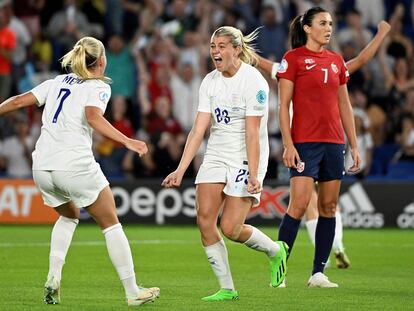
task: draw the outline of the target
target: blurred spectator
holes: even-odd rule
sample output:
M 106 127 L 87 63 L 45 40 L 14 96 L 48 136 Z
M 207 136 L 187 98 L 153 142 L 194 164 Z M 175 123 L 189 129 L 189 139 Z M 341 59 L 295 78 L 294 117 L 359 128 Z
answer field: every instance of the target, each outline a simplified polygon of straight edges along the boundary
M 133 37 L 140 24 L 140 14 L 148 9 L 153 15 L 157 16 L 161 13 L 162 9 L 161 2 L 157 0 L 117 0 L 121 3 L 123 11 L 122 20 L 122 33 L 125 39 L 129 42 Z
M 15 36 L 16 40 L 16 46 L 13 55 L 12 59 L 13 67 L 13 75 L 12 73 L 14 89 L 17 89 L 18 82 L 25 74 L 25 64 L 27 60 L 28 51 L 30 47 L 32 40 L 30 33 L 24 23 L 20 19 L 15 16 L 11 3 L 5 6 L 6 13 L 10 20 L 9 27 L 13 32 Z
M 189 1 L 187 0 L 173 0 L 169 6 L 166 11 L 166 15 L 162 16 L 165 22 L 161 28 L 161 32 L 163 36 L 172 36 L 176 44 L 180 47 L 184 45 L 184 34 L 188 31 L 196 31 L 199 21 L 195 15 Z
M 13 178 L 27 178 L 31 177 L 32 170 L 31 169 L 32 159 L 31 154 L 34 149 L 34 141 L 30 135 L 29 128 L 30 130 L 28 119 L 25 114 L 19 113 L 21 114 L 16 114 L 15 127 L 16 134 L 7 138 L 4 140 L 0 150 L 0 165 L 2 164 L 6 169 L 7 176 Z
M 25 24 L 27 28 L 30 32 L 32 38 L 36 38 L 40 33 L 41 29 L 40 24 L 40 14 L 41 10 L 45 7 L 45 0 L 13 0 L 14 11 L 17 17 Z
M 99 38 L 103 38 L 104 33 L 105 29 L 104 28 L 106 9 L 106 1 L 98 0 L 100 1 L 92 0 L 82 0 L 80 9 L 82 12 L 86 12 L 87 17 L 90 24 L 91 29 L 91 33 L 95 36 Z
M 395 10 L 391 16 L 390 19 L 391 30 L 388 37 L 389 40 L 387 49 L 387 53 L 395 58 L 403 57 L 408 59 L 412 59 L 413 53 L 413 44 L 409 37 L 406 36 L 403 32 L 403 19 L 405 11 L 404 5 L 400 3 L 395 6 Z
M 212 13 L 211 20 L 211 29 L 215 29 L 223 25 L 228 25 L 224 23 L 226 12 L 234 9 L 236 5 L 235 0 L 222 0 L 224 1 L 216 2 L 210 1 L 210 2 L 212 6 L 211 13 Z
M 398 160 L 407 160 L 414 161 L 414 119 L 413 114 L 409 114 L 402 117 L 401 128 L 401 133 L 398 135 L 397 140 L 401 146 L 401 149 L 397 156 Z
M 167 96 L 172 103 L 172 95 L 169 83 L 170 76 L 169 69 L 174 61 L 176 60 L 178 51 L 176 45 L 171 42 L 171 39 L 162 37 L 158 35 L 154 35 L 150 43 L 147 45 L 144 56 L 140 51 L 136 51 L 137 55 L 142 58 L 140 69 L 140 77 L 144 75 L 148 77 L 148 79 L 141 79 L 141 83 L 148 83 L 148 97 L 151 103 L 151 108 L 159 96 Z
M 376 26 L 380 21 L 385 19 L 385 9 L 384 0 L 355 0 L 355 8 L 361 13 L 362 23 L 365 27 L 376 28 Z M 342 2 L 348 2 L 347 0 Z
M 0 102 L 4 101 L 4 100 L 10 96 L 11 89 L 12 85 L 12 79 L 11 75 L 12 71 L 12 61 L 13 55 L 16 45 L 16 39 L 15 35 L 9 26 L 10 16 L 7 12 L 7 1 L 0 1 Z
M 110 37 L 108 41 L 106 54 L 107 56 L 107 61 L 106 74 L 113 80 L 111 86 L 113 96 L 120 95 L 124 96 L 128 100 L 132 100 L 135 98 L 137 82 L 136 75 L 136 69 L 135 62 L 130 49 L 122 37 L 118 34 L 115 34 Z
M 293 11 L 291 14 L 290 9 L 291 4 L 292 6 L 292 1 L 286 0 L 264 0 L 259 8 L 260 9 L 259 14 L 259 16 L 263 9 L 269 6 L 273 7 L 273 8 L 275 12 L 275 22 L 278 24 L 286 23 L 286 27 L 288 27 L 287 23 L 291 18 L 293 15 Z
M 374 145 L 372 136 L 368 129 L 370 124 L 366 114 L 361 108 L 354 108 L 354 114 L 355 126 L 357 137 L 357 144 L 360 155 L 361 160 L 360 167 L 360 171 L 354 176 L 359 179 L 365 178 L 369 173 L 372 161 L 372 153 Z M 345 158 L 345 170 L 349 169 L 354 163 L 352 158 L 351 151 L 349 146 L 347 146 Z
M 348 91 L 354 88 L 358 88 L 367 89 L 366 83 L 370 80 L 369 72 L 366 66 L 363 66 L 362 68 L 352 74 L 352 78 L 347 82 Z M 358 56 L 357 47 L 353 41 L 349 41 L 340 45 L 340 49 L 343 57 L 346 62 Z
M 392 70 L 386 62 L 385 50 L 386 50 L 390 41 L 386 40 L 383 47 L 380 49 L 379 58 L 383 75 L 385 78 L 385 82 L 383 87 L 388 93 L 386 100 L 382 107 L 388 116 L 387 121 L 387 126 L 388 140 L 389 142 L 393 141 L 398 127 L 401 122 L 401 118 L 400 117 L 404 109 L 404 104 L 406 101 L 408 92 L 414 89 L 414 77 L 409 67 L 408 60 L 402 57 L 396 58 Z
M 278 61 L 280 61 L 287 49 L 286 43 L 288 35 L 287 32 L 287 28 L 282 24 L 276 24 L 276 12 L 274 7 L 269 5 L 263 8 L 262 13 L 262 18 L 263 28 L 261 28 L 257 42 L 257 46 L 262 56 L 266 58 L 273 58 Z
M 347 43 L 352 42 L 356 48 L 356 52 L 359 53 L 371 40 L 373 36 L 371 32 L 365 27 L 363 25 L 361 21 L 361 13 L 355 9 L 350 9 L 346 14 L 346 27 L 338 31 L 337 40 L 339 45 L 343 45 Z
M 198 75 L 205 73 L 206 68 L 205 67 L 205 62 L 202 56 L 204 55 L 200 50 L 204 48 L 201 45 L 200 39 L 197 33 L 188 31 L 184 35 L 184 42 L 183 47 L 179 51 L 178 56 L 178 65 L 182 65 L 184 63 L 190 64 L 195 74 Z
M 42 124 L 42 116 L 43 108 L 37 107 L 36 106 L 33 110 L 32 119 L 30 130 L 30 135 L 35 142 L 37 141 L 40 135 L 41 128 Z
M 167 97 L 170 104 L 171 104 L 173 99 L 172 97 L 172 93 L 170 85 L 170 74 L 167 66 L 159 66 L 155 73 L 155 77 L 150 81 L 149 86 L 150 99 L 152 104 L 155 105 L 155 103 L 159 97 Z
M 54 55 L 57 60 L 69 51 L 80 38 L 87 35 L 91 35 L 91 27 L 85 14 L 78 9 L 76 0 L 65 0 L 65 4 L 64 8 L 53 15 L 48 25 L 48 31 L 54 43 Z
M 164 96 L 161 96 L 156 99 L 154 111 L 148 116 L 148 121 L 146 129 L 154 148 L 152 156 L 157 166 L 157 169 L 155 173 L 158 176 L 166 176 L 171 169 L 172 168 L 177 166 L 180 158 L 185 140 L 185 136 L 180 125 L 176 119 L 172 117 L 171 110 L 171 104 L 168 97 Z
M 193 65 L 190 63 L 184 63 L 179 65 L 178 72 L 172 72 L 171 77 L 171 87 L 173 98 L 172 108 L 174 117 L 178 120 L 183 129 L 187 133 L 191 130 L 198 107 L 198 102 L 199 88 L 201 84 L 201 77 L 194 73 Z
M 53 51 L 52 44 L 46 32 L 47 31 L 42 31 L 38 37 L 34 41 L 32 48 L 32 59 L 34 63 L 36 70 L 46 72 L 51 70 L 53 59 Z
M 313 7 L 318 6 L 323 8 L 329 12 L 333 13 L 336 12 L 336 8 L 335 4 L 336 0 L 293 0 L 291 1 L 295 3 L 298 15 L 299 14 L 305 14 L 303 13 Z
M 123 176 L 122 165 L 123 160 L 128 150 L 123 145 L 105 137 L 102 137 L 96 148 L 99 155 L 99 162 L 105 174 L 112 176 L 121 177 Z M 127 104 L 124 97 L 119 95 L 112 98 L 109 105 L 109 111 L 110 115 L 108 119 L 113 126 L 130 139 L 134 136 L 134 130 L 131 123 L 126 115 L 127 109 Z
M 112 35 L 110 34 L 118 33 L 118 34 L 122 33 L 123 27 L 122 22 L 123 24 L 122 18 L 123 20 L 123 12 L 122 1 L 116 0 L 106 0 L 105 3 L 106 3 L 105 26 L 105 30 L 107 35 Z
M 383 144 L 385 141 L 385 132 L 386 128 L 385 127 L 387 119 L 387 117 L 383 109 L 381 109 L 378 105 L 374 104 L 368 107 L 367 112 L 370 122 L 370 133 L 372 134 L 374 143 L 376 146 L 379 145 Z

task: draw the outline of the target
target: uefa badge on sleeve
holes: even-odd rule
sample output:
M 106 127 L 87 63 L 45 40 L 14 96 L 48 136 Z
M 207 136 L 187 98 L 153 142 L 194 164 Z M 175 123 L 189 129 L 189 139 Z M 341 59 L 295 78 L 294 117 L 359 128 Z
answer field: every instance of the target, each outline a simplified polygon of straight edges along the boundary
M 305 167 L 305 163 L 301 161 L 299 161 L 296 167 L 298 173 L 302 173 L 304 171 Z

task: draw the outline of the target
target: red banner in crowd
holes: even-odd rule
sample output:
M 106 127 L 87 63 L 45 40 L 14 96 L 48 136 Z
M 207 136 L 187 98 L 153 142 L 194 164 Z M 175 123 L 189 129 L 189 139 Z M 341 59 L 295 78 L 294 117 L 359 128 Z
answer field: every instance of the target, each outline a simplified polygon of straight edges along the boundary
M 4 179 L 0 179 L 0 223 L 21 224 L 52 224 L 57 220 L 58 214 L 52 209 L 44 205 L 41 195 L 37 188 L 32 180 Z

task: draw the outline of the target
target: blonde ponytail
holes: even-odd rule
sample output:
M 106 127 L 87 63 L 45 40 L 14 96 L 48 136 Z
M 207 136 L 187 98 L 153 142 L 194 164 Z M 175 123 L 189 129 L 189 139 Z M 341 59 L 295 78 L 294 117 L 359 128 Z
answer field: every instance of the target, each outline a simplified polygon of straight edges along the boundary
M 239 56 L 242 61 L 248 64 L 255 65 L 258 61 L 256 54 L 257 50 L 253 41 L 258 37 L 260 27 L 256 29 L 247 36 L 243 36 L 242 32 L 238 29 L 234 27 L 230 26 L 223 26 L 215 30 L 211 38 L 212 39 L 215 37 L 226 36 L 230 37 L 230 41 L 233 47 L 240 46 L 241 52 Z
M 104 53 L 104 47 L 102 42 L 92 37 L 84 37 L 77 42 L 71 51 L 64 55 L 61 61 L 62 68 L 70 67 L 71 71 L 83 80 L 98 79 L 102 80 L 106 82 L 111 82 L 111 79 L 105 76 L 97 77 L 92 74 L 90 70 L 91 68 L 95 67 L 99 59 Z

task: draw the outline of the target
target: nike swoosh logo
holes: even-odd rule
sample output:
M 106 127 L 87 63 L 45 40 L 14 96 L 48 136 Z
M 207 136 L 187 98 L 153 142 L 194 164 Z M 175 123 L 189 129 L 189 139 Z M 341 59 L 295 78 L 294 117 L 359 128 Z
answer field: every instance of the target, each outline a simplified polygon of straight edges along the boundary
M 314 65 L 306 66 L 306 70 L 309 70 L 316 66 L 318 64 L 312 64 Z

